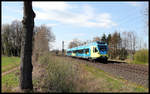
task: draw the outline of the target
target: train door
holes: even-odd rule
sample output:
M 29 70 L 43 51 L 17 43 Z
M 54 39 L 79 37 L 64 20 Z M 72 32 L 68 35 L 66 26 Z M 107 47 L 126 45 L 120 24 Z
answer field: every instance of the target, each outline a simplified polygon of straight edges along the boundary
M 91 58 L 94 59 L 98 58 L 100 55 L 97 48 L 95 47 L 97 46 L 91 46 Z
M 75 49 L 73 52 L 72 50 L 72 55 L 73 57 L 76 56 Z

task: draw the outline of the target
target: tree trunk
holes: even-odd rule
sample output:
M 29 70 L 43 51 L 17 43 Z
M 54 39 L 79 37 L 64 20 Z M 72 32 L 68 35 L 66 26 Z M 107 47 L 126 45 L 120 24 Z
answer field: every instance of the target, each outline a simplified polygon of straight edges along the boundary
M 21 73 L 20 80 L 20 86 L 21 90 L 26 89 L 28 89 L 32 90 L 33 89 L 32 78 L 32 68 L 33 70 L 32 61 L 32 38 L 33 34 L 34 22 L 35 13 L 34 12 L 32 9 L 32 2 L 30 1 L 24 1 L 24 16 L 22 21 L 23 25 L 23 33 L 21 47 L 21 64 L 20 69 Z

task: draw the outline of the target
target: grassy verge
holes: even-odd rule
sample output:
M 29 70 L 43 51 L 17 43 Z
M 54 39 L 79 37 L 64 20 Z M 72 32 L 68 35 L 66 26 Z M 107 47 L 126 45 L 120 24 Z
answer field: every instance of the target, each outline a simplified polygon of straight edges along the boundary
M 122 79 L 116 78 L 112 76 L 107 73 L 106 73 L 103 71 L 92 66 L 87 66 L 87 65 L 83 67 L 87 70 L 89 71 L 87 72 L 90 72 L 92 77 L 98 80 L 96 81 L 98 85 L 96 85 L 97 89 L 94 91 L 103 92 L 148 92 L 148 89 L 137 85 L 133 83 L 127 82 L 126 80 Z
M 13 88 L 18 86 L 19 84 L 19 76 L 18 78 L 19 74 L 19 70 L 16 71 L 11 73 L 10 73 L 6 75 L 2 76 L 2 92 L 12 92 L 12 90 Z
M 8 71 L 9 70 L 15 67 L 19 66 L 20 62 L 20 58 L 18 57 L 12 57 L 2 56 L 2 72 Z

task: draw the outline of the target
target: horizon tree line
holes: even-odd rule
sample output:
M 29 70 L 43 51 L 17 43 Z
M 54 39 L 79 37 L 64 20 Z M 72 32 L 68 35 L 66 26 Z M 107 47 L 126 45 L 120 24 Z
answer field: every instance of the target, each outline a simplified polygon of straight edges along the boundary
M 21 55 L 21 45 L 23 30 L 23 26 L 21 22 L 22 21 L 17 20 L 13 20 L 11 24 L 3 24 L 2 27 L 1 34 L 2 38 L 1 45 L 1 52 L 2 50 L 1 54 L 3 55 L 10 56 L 16 56 L 20 57 Z M 51 30 L 51 28 L 46 26 L 47 25 L 43 25 L 39 26 L 34 26 L 33 32 L 33 36 L 32 41 L 33 41 L 32 45 L 33 45 L 32 49 L 34 49 L 34 45 L 38 45 L 33 42 L 38 42 L 34 40 L 39 40 L 37 41 L 41 44 L 44 44 L 47 48 L 48 49 L 52 48 L 51 45 L 52 47 L 51 43 L 55 41 L 55 36 Z M 43 39 L 41 40 L 36 36 L 40 37 L 43 36 L 38 33 L 40 33 L 44 35 L 44 37 L 40 39 Z M 48 42 L 46 46 L 44 43 L 47 41 Z M 39 49 L 43 49 L 40 44 L 39 48 L 40 46 L 41 48 Z M 41 33 L 42 32 L 44 33 Z M 44 42 L 41 42 L 42 41 Z
M 71 48 L 87 44 L 91 42 L 98 41 L 103 41 L 107 43 L 108 45 L 108 54 L 111 59 L 120 59 L 122 60 L 127 59 L 127 55 L 128 56 L 132 59 L 133 59 L 133 55 L 134 55 L 137 49 L 141 44 L 140 45 L 136 43 L 138 43 L 138 38 L 136 34 L 134 34 L 136 33 L 132 31 L 128 32 L 125 31 L 121 33 L 118 32 L 120 31 L 115 31 L 115 32 L 111 34 L 109 33 L 107 37 L 105 34 L 105 33 L 100 37 L 96 36 L 95 38 L 94 36 L 92 40 L 90 40 L 80 41 L 80 40 L 76 38 L 71 41 L 68 46 L 68 48 Z

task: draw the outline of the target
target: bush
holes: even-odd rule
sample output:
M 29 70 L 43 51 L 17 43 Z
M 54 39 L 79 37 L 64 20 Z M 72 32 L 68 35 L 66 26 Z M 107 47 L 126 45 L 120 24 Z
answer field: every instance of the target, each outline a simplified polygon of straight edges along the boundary
M 143 64 L 148 63 L 148 50 L 147 49 L 143 49 L 138 51 L 134 54 L 134 62 L 137 63 Z
M 71 92 L 75 91 L 75 77 L 78 75 L 75 75 L 75 71 L 73 67 L 74 67 L 72 63 L 71 64 L 71 60 L 70 62 L 66 62 L 66 60 L 58 59 L 60 58 L 50 55 L 45 55 L 44 57 L 40 58 L 40 63 L 45 64 L 43 65 L 47 64 L 47 77 L 44 78 L 43 91 L 50 92 Z

